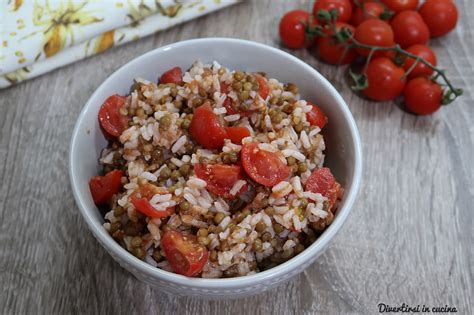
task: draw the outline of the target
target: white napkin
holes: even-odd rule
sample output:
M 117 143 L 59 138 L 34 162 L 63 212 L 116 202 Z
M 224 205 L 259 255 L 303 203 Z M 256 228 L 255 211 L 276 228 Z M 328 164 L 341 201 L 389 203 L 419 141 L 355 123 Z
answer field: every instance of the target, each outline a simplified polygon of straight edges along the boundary
M 0 0 L 0 23 L 2 30 L 0 37 L 0 89 L 37 76 L 62 66 L 101 52 L 111 47 L 135 40 L 180 23 L 214 11 L 237 2 L 238 0 L 103 0 L 88 1 L 67 0 Z

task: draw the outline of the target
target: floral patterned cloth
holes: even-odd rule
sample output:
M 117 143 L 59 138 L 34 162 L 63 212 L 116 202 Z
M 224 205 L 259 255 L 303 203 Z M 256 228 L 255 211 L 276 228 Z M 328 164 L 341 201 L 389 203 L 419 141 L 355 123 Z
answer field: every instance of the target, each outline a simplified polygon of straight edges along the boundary
M 0 0 L 0 23 L 2 30 L 0 37 L 0 88 L 4 88 L 89 56 L 99 53 L 113 46 L 132 41 L 188 20 L 235 3 L 239 0 L 97 0 L 93 1 L 75 0 Z

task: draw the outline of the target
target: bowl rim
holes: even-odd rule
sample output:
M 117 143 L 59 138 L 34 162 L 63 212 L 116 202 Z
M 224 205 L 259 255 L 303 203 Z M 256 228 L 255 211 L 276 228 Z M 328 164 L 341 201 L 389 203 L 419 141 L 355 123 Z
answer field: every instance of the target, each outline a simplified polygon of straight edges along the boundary
M 94 92 L 89 98 L 78 117 L 73 132 L 69 149 L 69 175 L 74 197 L 81 213 L 92 233 L 115 259 L 119 257 L 145 275 L 187 287 L 218 289 L 225 288 L 229 289 L 257 284 L 288 273 L 320 253 L 341 228 L 352 208 L 358 193 L 362 174 L 362 157 L 361 142 L 357 126 L 349 108 L 342 97 L 328 80 L 315 69 L 293 55 L 274 47 L 252 41 L 234 38 L 210 37 L 180 41 L 157 48 L 139 56 L 124 64 L 110 75 Z M 88 208 L 79 195 L 78 184 L 74 171 L 77 157 L 76 149 L 76 143 L 82 135 L 79 131 L 79 125 L 85 119 L 86 113 L 92 105 L 92 101 L 103 87 L 109 84 L 113 77 L 141 62 L 143 58 L 165 51 L 173 49 L 178 50 L 182 47 L 204 42 L 213 43 L 246 45 L 265 50 L 270 54 L 276 54 L 288 59 L 311 72 L 335 98 L 342 110 L 345 119 L 349 126 L 351 141 L 354 148 L 354 167 L 352 184 L 346 191 L 346 202 L 338 211 L 338 215 L 332 223 L 311 246 L 291 259 L 270 269 L 250 275 L 231 278 L 192 278 L 169 272 L 151 265 L 135 257 L 118 244 L 107 232 L 103 227 L 101 222 L 97 222 L 91 213 L 97 209 Z

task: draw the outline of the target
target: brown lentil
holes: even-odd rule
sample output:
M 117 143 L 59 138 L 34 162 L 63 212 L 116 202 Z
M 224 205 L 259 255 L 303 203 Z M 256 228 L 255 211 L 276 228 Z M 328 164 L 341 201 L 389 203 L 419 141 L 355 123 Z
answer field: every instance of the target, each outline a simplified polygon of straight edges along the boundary
M 208 230 L 204 228 L 200 228 L 197 233 L 198 237 L 199 236 L 207 237 L 208 235 Z
M 216 250 L 212 250 L 209 255 L 209 259 L 212 261 L 216 261 L 217 259 L 217 252 Z
M 298 170 L 301 174 L 302 173 L 306 172 L 307 168 L 307 166 L 305 162 L 300 162 L 298 165 Z
M 139 247 L 135 248 L 133 250 L 134 257 L 135 256 L 140 259 L 144 259 L 146 254 L 143 248 Z
M 259 221 L 256 225 L 255 228 L 257 231 L 258 232 L 262 232 L 266 229 L 266 225 L 263 221 Z
M 141 237 L 140 236 L 136 236 L 132 238 L 131 242 L 131 246 L 136 247 L 141 246 L 141 245 L 143 241 Z
M 270 216 L 274 214 L 274 208 L 272 207 L 266 207 L 264 210 L 265 213 Z
M 115 217 L 119 217 L 123 214 L 125 213 L 125 209 L 123 207 L 119 206 L 118 206 L 114 209 L 114 213 L 113 211 Z
M 263 233 L 261 237 L 262 241 L 267 242 L 268 240 L 269 242 L 271 238 L 271 234 L 268 232 L 264 232 L 266 233 Z
M 203 236 L 199 236 L 198 238 L 198 242 L 202 245 L 206 246 L 210 243 L 210 239 L 207 237 Z
M 284 231 L 284 227 L 282 225 L 278 223 L 274 223 L 273 226 L 273 228 L 276 233 L 280 233 Z
M 262 244 L 263 246 L 261 239 L 258 238 L 254 240 L 253 246 L 252 246 L 255 251 L 261 251 L 263 247 Z
M 213 219 L 216 224 L 218 224 L 224 219 L 225 215 L 223 213 L 219 212 L 215 214 L 214 219 Z
M 163 179 L 168 179 L 171 175 L 171 171 L 168 167 L 164 167 L 160 172 L 160 178 Z

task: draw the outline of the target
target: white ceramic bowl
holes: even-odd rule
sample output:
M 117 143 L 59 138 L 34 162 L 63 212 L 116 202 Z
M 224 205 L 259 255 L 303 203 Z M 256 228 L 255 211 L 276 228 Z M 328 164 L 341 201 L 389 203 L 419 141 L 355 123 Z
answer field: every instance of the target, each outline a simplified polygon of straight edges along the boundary
M 74 130 L 70 150 L 70 179 L 75 198 L 81 212 L 89 228 L 100 243 L 120 265 L 141 280 L 167 292 L 180 295 L 190 295 L 213 299 L 233 298 L 255 294 L 269 289 L 301 272 L 313 262 L 324 250 L 345 221 L 355 200 L 360 183 L 362 163 L 360 138 L 353 118 L 345 102 L 332 85 L 314 69 L 302 61 L 278 49 L 254 42 L 228 38 L 207 38 L 179 42 L 149 52 L 131 61 L 112 74 L 95 92 L 84 107 L 79 117 Z M 184 69 L 189 68 L 196 59 L 206 62 L 217 61 L 230 69 L 266 72 L 271 77 L 283 82 L 293 82 L 299 87 L 302 98 L 310 100 L 319 105 L 330 119 L 324 130 L 326 145 L 326 165 L 330 167 L 344 188 L 345 192 L 334 221 L 314 243 L 300 254 L 288 261 L 269 270 L 249 276 L 226 279 L 211 279 L 189 278 L 153 267 L 133 256 L 120 246 L 107 232 L 102 225 L 104 221 L 93 202 L 89 189 L 88 180 L 99 172 L 98 158 L 102 149 L 106 146 L 106 142 L 100 130 L 97 117 L 100 106 L 107 97 L 116 93 L 124 95 L 128 93 L 134 78 L 139 77 L 154 81 L 166 70 L 177 65 Z

